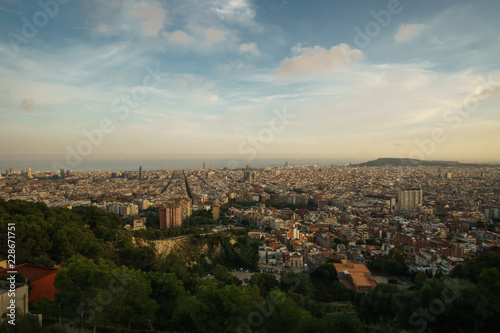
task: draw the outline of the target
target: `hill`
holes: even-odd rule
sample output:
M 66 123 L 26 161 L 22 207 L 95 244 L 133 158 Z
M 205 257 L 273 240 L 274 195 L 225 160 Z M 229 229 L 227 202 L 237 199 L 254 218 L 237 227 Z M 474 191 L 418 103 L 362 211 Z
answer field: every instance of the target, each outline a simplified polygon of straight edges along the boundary
M 462 163 L 455 161 L 429 161 L 416 159 L 406 158 L 378 158 L 378 159 L 358 164 L 350 165 L 354 167 L 360 166 L 358 167 L 390 166 L 427 166 L 450 167 L 498 167 L 498 164 L 490 164 L 468 163 Z

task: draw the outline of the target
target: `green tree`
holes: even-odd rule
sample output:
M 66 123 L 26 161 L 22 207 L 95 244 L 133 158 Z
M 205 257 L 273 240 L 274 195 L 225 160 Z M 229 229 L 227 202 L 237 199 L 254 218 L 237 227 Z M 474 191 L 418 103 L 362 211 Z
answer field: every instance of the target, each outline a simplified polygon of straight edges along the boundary
M 17 315 L 16 320 L 14 325 L 9 324 L 7 320 L 0 319 L 0 332 L 11 333 L 20 333 L 18 332 L 27 333 L 42 333 L 43 331 L 39 321 L 38 317 L 28 314 L 24 315 Z
M 247 318 L 249 313 L 255 309 L 255 305 L 264 301 L 259 297 L 257 289 L 252 287 L 242 289 L 234 285 L 221 285 L 217 282 L 207 278 L 197 289 L 195 295 L 189 298 L 185 310 L 189 315 L 189 320 L 193 328 L 184 327 L 185 330 L 195 330 L 205 332 L 233 332 L 240 323 L 238 319 Z
M 156 254 L 154 249 L 150 246 L 135 246 L 129 243 L 127 246 L 119 250 L 118 254 L 120 259 L 120 264 L 125 265 L 130 268 L 134 269 L 149 270 L 156 262 Z
M 279 288 L 283 291 L 287 293 L 294 293 L 299 294 L 305 297 L 311 297 L 312 293 L 312 289 L 310 281 L 305 277 L 291 271 L 281 272 L 281 278 L 279 284 Z
M 17 200 L 11 200 L 7 202 L 0 200 L 0 208 L 4 211 L 0 216 L 0 229 L 7 230 L 8 223 L 15 223 L 16 233 L 16 259 L 20 262 L 32 262 L 49 266 L 52 262 L 59 263 L 78 253 L 90 258 L 110 258 L 112 254 L 111 248 L 105 244 L 102 239 L 97 239 L 93 231 L 88 229 L 78 212 L 85 213 L 87 208 L 83 207 L 79 208 L 74 211 L 62 208 L 48 208 L 44 203 L 30 203 Z M 7 244 L 5 239 L 0 239 L 0 255 L 6 257 Z
M 489 252 L 489 253 L 479 256 L 474 260 L 467 259 L 463 264 L 459 264 L 451 271 L 450 276 L 460 278 L 467 279 L 473 283 L 477 283 L 480 275 L 483 270 L 487 268 L 496 268 L 500 269 L 500 252 Z
M 497 294 L 500 289 L 500 269 L 494 267 L 492 268 L 485 268 L 481 273 L 478 278 L 478 288 L 482 295 L 487 299 L 489 304 L 487 313 L 487 317 L 492 321 L 496 320 L 500 314 L 500 300 Z
M 31 258 L 28 262 L 30 264 L 48 267 L 54 267 L 56 264 L 56 262 L 46 255 L 42 255 L 40 256 Z
M 351 332 L 355 333 L 358 332 L 360 333 L 365 331 L 364 326 L 360 320 L 355 314 L 336 313 L 330 316 L 326 316 L 323 320 L 325 323 L 325 332 L 332 333 L 338 333 Z
M 124 287 L 123 291 L 112 295 L 112 300 L 104 312 L 109 319 L 111 323 L 119 326 L 127 326 L 127 333 L 133 327 L 137 329 L 152 329 L 152 325 L 155 319 L 154 315 L 158 308 L 157 302 L 151 298 L 152 289 L 150 283 L 145 274 L 140 271 L 123 269 L 119 270 L 115 270 L 115 278 L 122 283 Z
M 259 273 L 253 274 L 249 281 L 249 285 L 254 285 L 258 287 L 262 296 L 267 297 L 270 292 L 279 285 L 275 275 L 269 272 L 265 272 L 263 273 Z
M 310 331 L 313 322 L 311 314 L 306 310 L 302 308 L 294 302 L 292 298 L 286 296 L 286 294 L 279 290 L 273 290 L 267 299 L 265 311 L 271 316 L 265 316 L 264 325 L 264 330 L 267 332 L 306 332 Z
M 242 285 L 242 281 L 238 278 L 229 272 L 228 269 L 219 264 L 218 263 L 212 271 L 213 276 L 218 280 L 223 282 L 226 284 L 232 284 L 238 286 Z
M 445 278 L 445 279 L 427 279 L 420 290 L 416 291 L 414 296 L 412 295 L 416 300 L 413 311 L 408 317 L 408 313 L 401 312 L 404 306 L 400 306 L 400 322 L 407 328 L 420 329 L 419 325 L 411 325 L 419 322 L 426 321 L 425 327 L 447 332 L 454 332 L 459 329 L 467 331 L 478 331 L 482 326 L 486 317 L 488 303 L 485 297 L 481 295 L 477 287 L 473 284 L 467 281 L 456 279 Z M 399 304 L 403 305 L 403 301 L 408 301 L 410 297 L 404 299 L 399 301 Z M 425 312 L 430 313 L 433 320 L 428 320 L 428 314 L 424 314 Z M 404 296 L 407 292 L 402 293 Z
M 60 269 L 57 274 L 55 279 L 54 286 L 59 290 L 56 294 L 56 302 L 59 306 L 62 315 L 67 318 L 74 321 L 81 327 L 85 325 L 97 325 L 105 321 L 106 317 L 102 315 L 107 299 L 97 303 L 97 297 L 102 291 L 106 291 L 107 283 L 112 277 L 111 270 L 116 268 L 115 264 L 102 260 L 97 263 L 80 255 L 72 257 L 68 262 L 67 266 Z
M 165 330 L 176 326 L 173 322 L 174 315 L 179 308 L 183 306 L 187 298 L 187 294 L 181 281 L 177 279 L 176 275 L 173 273 L 148 272 L 146 276 L 150 282 L 152 290 L 151 295 L 158 305 L 158 309 L 154 326 L 157 329 Z
M 393 285 L 379 284 L 372 290 L 368 294 L 364 295 L 358 294 L 355 300 L 356 309 L 360 317 L 366 322 L 375 324 L 379 322 L 392 322 L 398 313 L 398 306 L 397 297 L 399 294 L 399 289 Z
M 114 263 L 102 259 L 96 262 L 78 255 L 69 260 L 67 266 L 63 268 L 57 273 L 54 285 L 59 290 L 56 294 L 56 302 L 60 307 L 62 315 L 75 322 L 81 327 L 88 326 L 111 325 L 121 327 L 126 327 L 149 328 L 152 324 L 157 305 L 155 301 L 150 299 L 151 291 L 150 281 L 146 279 L 144 273 L 124 268 L 117 268 Z

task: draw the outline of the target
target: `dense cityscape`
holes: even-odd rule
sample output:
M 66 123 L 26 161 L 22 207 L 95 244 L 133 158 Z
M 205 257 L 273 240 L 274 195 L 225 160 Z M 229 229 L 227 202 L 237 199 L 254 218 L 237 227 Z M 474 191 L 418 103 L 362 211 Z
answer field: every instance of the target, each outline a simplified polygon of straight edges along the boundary
M 496 224 L 500 217 L 500 171 L 498 167 L 483 168 L 401 167 L 341 167 L 312 165 L 238 169 L 207 169 L 142 171 L 90 172 L 74 172 L 62 170 L 58 173 L 7 170 L 0 181 L 0 199 L 9 200 L 13 199 L 45 203 L 50 207 L 94 206 L 123 216 L 138 216 L 147 209 L 164 207 L 170 203 L 169 210 L 177 210 L 178 219 L 167 227 L 181 227 L 181 221 L 202 210 L 213 210 L 215 206 L 234 203 L 224 216 L 233 223 L 247 222 L 250 227 L 258 229 L 268 245 L 279 241 L 304 256 L 304 261 L 316 265 L 330 259 L 350 259 L 362 262 L 388 253 L 395 245 L 404 245 L 408 254 L 407 263 L 413 269 L 436 269 L 447 274 L 453 266 L 467 258 L 473 258 L 485 250 L 499 245 Z M 274 257 L 277 263 L 283 262 L 281 253 L 276 259 L 276 251 L 267 246 L 265 258 Z M 335 238 L 348 242 L 347 246 L 333 246 Z M 364 245 L 365 240 L 376 240 L 380 245 Z M 180 209 L 183 205 L 190 206 L 184 212 Z M 403 197 L 414 192 L 414 198 Z

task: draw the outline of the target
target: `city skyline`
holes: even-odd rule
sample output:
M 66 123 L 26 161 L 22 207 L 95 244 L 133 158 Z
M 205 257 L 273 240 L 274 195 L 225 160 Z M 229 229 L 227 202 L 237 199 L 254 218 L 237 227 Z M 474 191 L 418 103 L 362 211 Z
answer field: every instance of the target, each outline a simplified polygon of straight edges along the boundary
M 399 157 L 432 160 L 498 161 L 500 87 L 498 55 L 500 50 L 500 24 L 496 18 L 500 4 L 494 1 L 443 1 L 438 3 L 402 1 L 341 2 L 319 1 L 313 5 L 297 1 L 220 0 L 200 3 L 193 1 L 47 1 L 24 3 L 8 0 L 0 5 L 0 78 L 0 156 L 21 160 L 34 156 L 44 156 L 76 171 L 86 161 L 116 154 L 139 157 L 143 154 L 173 155 L 182 154 L 211 163 L 209 156 L 222 155 L 243 161 L 239 167 L 270 156 L 365 161 L 381 157 Z M 75 168 L 65 162 L 69 150 L 79 152 L 80 162 Z

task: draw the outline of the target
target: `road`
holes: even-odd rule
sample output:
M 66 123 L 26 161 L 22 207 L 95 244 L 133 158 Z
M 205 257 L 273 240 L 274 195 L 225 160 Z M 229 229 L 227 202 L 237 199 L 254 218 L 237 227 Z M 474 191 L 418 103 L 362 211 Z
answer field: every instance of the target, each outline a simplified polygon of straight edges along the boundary
M 255 272 L 248 272 L 248 273 L 244 271 L 237 271 L 233 272 L 229 272 L 241 280 L 244 281 L 245 277 L 246 278 L 250 279 L 254 273 Z M 279 282 L 281 277 L 279 274 L 275 273 L 274 274 Z

